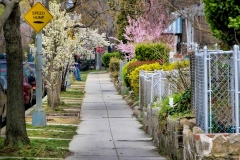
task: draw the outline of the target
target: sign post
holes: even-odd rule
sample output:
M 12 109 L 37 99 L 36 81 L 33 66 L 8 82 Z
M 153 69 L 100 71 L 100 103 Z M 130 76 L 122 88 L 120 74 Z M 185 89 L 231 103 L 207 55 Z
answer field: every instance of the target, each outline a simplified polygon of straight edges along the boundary
M 36 38 L 37 44 L 36 59 L 35 64 L 36 62 L 36 107 L 33 113 L 32 120 L 32 125 L 35 126 L 46 126 L 46 114 L 43 109 L 42 106 L 42 58 L 42 28 L 46 26 L 51 20 L 53 17 L 48 11 L 42 4 L 41 2 L 37 2 L 25 15 L 24 17 L 25 19 L 32 27 L 37 33 Z
M 100 53 L 101 55 L 104 51 L 104 48 L 102 46 L 98 46 L 96 49 L 96 70 L 99 70 L 101 65 L 100 62 L 100 56 L 101 58 Z

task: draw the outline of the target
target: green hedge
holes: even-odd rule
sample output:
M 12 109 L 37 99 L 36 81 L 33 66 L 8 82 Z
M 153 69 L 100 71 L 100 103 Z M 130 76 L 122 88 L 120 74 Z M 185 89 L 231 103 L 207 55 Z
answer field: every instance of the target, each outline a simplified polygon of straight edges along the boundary
M 114 83 L 117 81 L 118 81 L 119 72 L 120 68 L 120 59 L 115 57 L 113 57 L 110 59 L 109 68 L 109 69 L 111 73 L 110 74 L 113 79 Z
M 121 53 L 119 52 L 113 52 L 111 53 L 105 53 L 102 57 L 102 62 L 106 68 L 109 68 L 110 59 L 113 57 L 115 57 L 119 59 L 121 59 Z
M 142 43 L 138 45 L 137 45 L 135 49 L 135 58 L 140 61 L 155 60 L 160 60 L 164 61 L 162 63 L 168 62 L 169 60 L 169 56 L 170 48 L 167 44 L 161 43 Z

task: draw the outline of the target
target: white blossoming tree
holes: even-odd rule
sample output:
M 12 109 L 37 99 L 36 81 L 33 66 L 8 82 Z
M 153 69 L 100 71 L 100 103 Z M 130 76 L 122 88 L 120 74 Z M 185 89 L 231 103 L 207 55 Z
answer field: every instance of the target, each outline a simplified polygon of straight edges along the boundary
M 60 102 L 60 95 L 61 87 L 63 73 L 67 68 L 68 64 L 73 63 L 73 54 L 79 52 L 85 53 L 89 47 L 106 46 L 110 45 L 106 39 L 106 34 L 99 34 L 97 29 L 82 28 L 83 24 L 81 22 L 81 15 L 74 13 L 68 13 L 67 14 L 65 10 L 61 10 L 61 6 L 54 1 L 49 3 L 49 9 L 53 17 L 52 21 L 43 29 L 43 64 L 43 79 L 48 89 L 48 103 L 52 108 L 52 112 L 54 112 L 54 108 L 57 107 Z M 36 50 L 36 48 L 31 45 L 32 50 Z
M 53 17 L 52 21 L 43 29 L 43 52 L 44 56 L 43 63 L 44 63 L 43 68 L 43 78 L 45 83 L 48 90 L 48 100 L 49 104 L 52 108 L 52 112 L 54 111 L 54 107 L 58 106 L 58 105 L 60 101 L 60 91 L 62 72 L 65 66 L 65 64 L 72 61 L 72 55 L 70 51 L 70 45 L 72 40 L 68 37 L 68 29 L 66 29 L 71 22 L 68 21 L 68 16 L 64 10 L 62 11 L 60 7 L 61 7 L 59 3 L 58 5 L 55 1 L 49 3 L 49 9 Z

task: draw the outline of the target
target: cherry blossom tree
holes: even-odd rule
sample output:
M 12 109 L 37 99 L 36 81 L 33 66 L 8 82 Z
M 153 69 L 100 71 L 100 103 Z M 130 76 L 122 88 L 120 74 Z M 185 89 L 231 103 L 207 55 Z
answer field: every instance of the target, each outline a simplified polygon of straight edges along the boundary
M 173 35 L 168 34 L 164 33 L 166 29 L 169 25 L 170 23 L 170 19 L 165 12 L 161 5 L 158 5 L 158 1 L 154 0 L 150 0 L 150 2 L 145 4 L 145 7 L 146 11 L 140 16 L 138 16 L 134 19 L 130 17 L 128 17 L 128 23 L 129 25 L 125 28 L 125 32 L 124 37 L 129 41 L 125 44 L 121 41 L 117 41 L 120 43 L 115 47 L 118 49 L 122 52 L 126 53 L 130 53 L 131 58 L 132 57 L 134 53 L 134 49 L 137 44 L 144 42 L 162 42 L 166 43 L 170 45 L 173 45 Z

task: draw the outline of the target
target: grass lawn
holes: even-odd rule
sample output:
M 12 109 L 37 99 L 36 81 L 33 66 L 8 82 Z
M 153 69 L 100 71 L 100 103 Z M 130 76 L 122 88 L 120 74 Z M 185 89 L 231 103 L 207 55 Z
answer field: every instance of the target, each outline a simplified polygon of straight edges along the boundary
M 69 125 L 65 126 L 67 125 L 52 125 L 42 126 L 38 127 L 30 125 L 31 124 L 26 124 L 27 129 L 35 129 L 50 130 L 57 130 L 69 132 L 76 131 L 77 127 L 75 126 Z
M 4 140 L 6 138 L 2 137 L 0 139 L 0 154 L 1 156 L 14 157 L 40 157 L 47 158 L 45 157 L 52 158 L 61 158 L 65 157 L 70 154 L 70 151 L 68 150 L 69 144 L 74 135 L 76 135 L 76 131 L 77 127 L 69 125 L 70 126 L 56 125 L 50 125 L 42 127 L 35 127 L 31 125 L 27 124 L 27 133 L 29 137 L 34 137 L 43 138 L 45 139 L 37 139 L 31 138 L 30 141 L 31 141 L 29 146 L 20 146 L 11 148 L 7 148 L 3 146 Z M 53 138 L 59 138 L 58 140 L 54 139 L 50 139 Z
M 0 140 L 0 154 L 1 156 L 14 157 L 40 157 L 47 158 L 45 157 L 52 158 L 61 158 L 65 157 L 70 154 L 70 151 L 68 149 L 70 141 L 71 140 L 62 140 L 42 139 L 31 139 L 30 145 L 28 146 L 20 146 L 12 148 L 7 148 L 3 146 L 3 143 L 5 138 L 1 137 Z
M 9 157 L 8 159 L 14 159 L 10 157 L 22 157 L 17 159 L 35 159 L 35 157 L 48 158 L 64 158 L 71 154 L 69 150 L 69 144 L 73 136 L 77 134 L 77 127 L 70 124 L 74 124 L 72 119 L 71 123 L 67 123 L 70 125 L 49 125 L 41 127 L 35 127 L 29 124 L 26 125 L 27 133 L 31 141 L 29 146 L 23 146 L 19 145 L 16 147 L 8 148 L 4 147 L 4 137 L 0 137 L 0 157 L 4 156 Z M 74 114 L 76 109 L 76 113 L 80 113 L 81 104 L 84 97 L 84 89 L 87 76 L 90 72 L 97 72 L 94 70 L 88 71 L 80 72 L 82 81 L 73 81 L 72 85 L 69 89 L 68 87 L 66 92 L 62 92 L 61 95 L 63 102 L 59 106 L 59 107 L 55 109 L 55 113 L 61 114 L 68 113 L 70 109 Z M 43 107 L 46 113 L 47 114 L 52 112 L 50 107 L 47 106 L 47 102 L 43 102 Z M 58 121 L 58 124 L 66 124 L 66 119 L 61 120 L 63 121 Z M 76 122 L 80 123 L 79 117 L 76 117 Z

